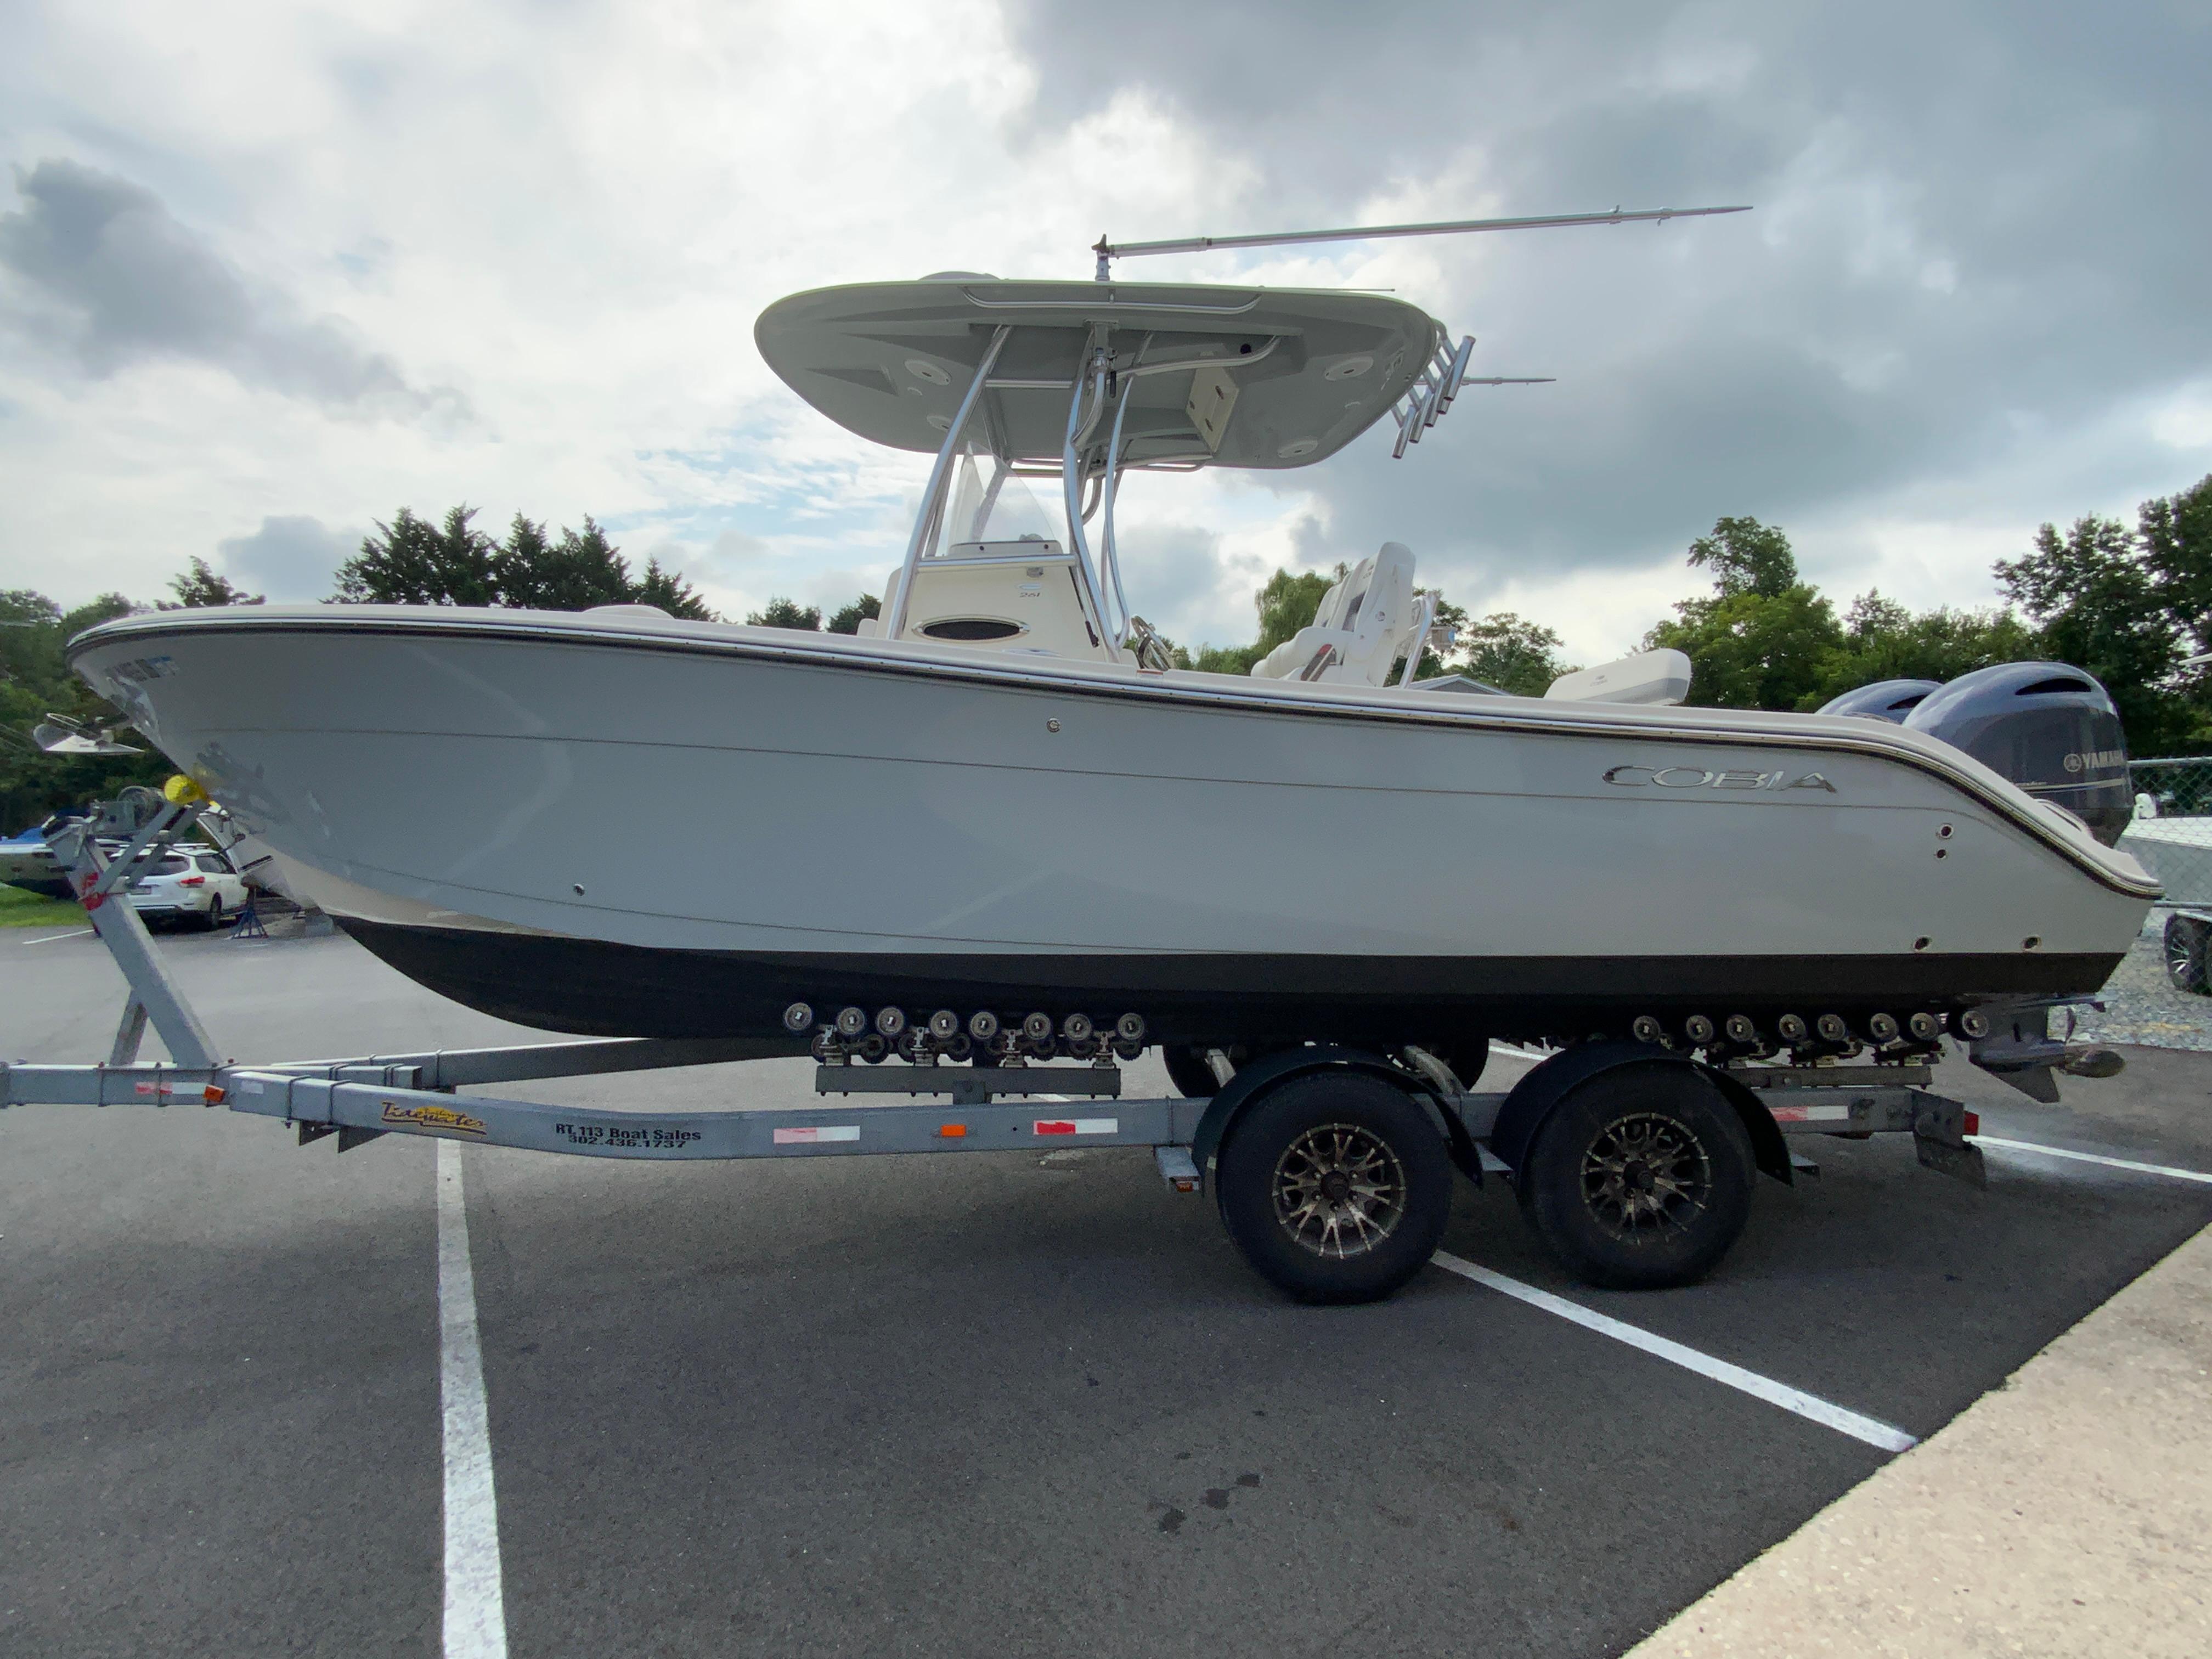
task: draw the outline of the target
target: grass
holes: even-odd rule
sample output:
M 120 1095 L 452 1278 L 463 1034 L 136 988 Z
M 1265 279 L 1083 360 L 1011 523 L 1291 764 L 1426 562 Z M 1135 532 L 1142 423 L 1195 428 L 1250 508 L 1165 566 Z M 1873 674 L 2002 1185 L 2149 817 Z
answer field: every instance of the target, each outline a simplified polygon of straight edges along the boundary
M 86 925 L 83 909 L 74 902 L 44 897 L 13 886 L 0 885 L 0 927 L 27 927 L 55 925 L 81 927 Z

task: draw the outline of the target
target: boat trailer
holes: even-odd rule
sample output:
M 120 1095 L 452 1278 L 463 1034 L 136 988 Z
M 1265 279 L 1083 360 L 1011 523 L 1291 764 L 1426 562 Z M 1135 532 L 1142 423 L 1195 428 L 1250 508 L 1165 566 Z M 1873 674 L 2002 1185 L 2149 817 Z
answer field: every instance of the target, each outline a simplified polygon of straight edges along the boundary
M 941 1063 L 925 1048 L 914 1060 L 869 1066 L 817 1042 L 818 1107 L 653 1111 L 581 1107 L 458 1091 L 523 1082 L 805 1055 L 812 1012 L 795 1006 L 790 1040 L 611 1039 L 255 1064 L 223 1057 L 122 893 L 132 868 L 176 839 L 197 816 L 197 791 L 178 779 L 164 805 L 111 860 L 90 818 L 58 846 L 90 921 L 130 988 L 114 1045 L 104 1064 L 0 1063 L 0 1107 L 31 1104 L 226 1108 L 292 1125 L 301 1146 L 334 1135 L 340 1153 L 388 1133 L 590 1157 L 650 1159 L 767 1158 L 1048 1150 L 1074 1146 L 1148 1147 L 1170 1190 L 1212 1193 L 1233 1239 L 1261 1274 L 1303 1301 L 1364 1301 L 1389 1294 L 1428 1261 L 1449 1218 L 1450 1174 L 1506 1176 L 1543 1241 L 1585 1282 L 1629 1289 L 1686 1283 L 1706 1273 L 1741 1231 L 1754 1170 L 1788 1183 L 1818 1166 L 1788 1144 L 1808 1135 L 1911 1134 L 1922 1164 L 1978 1185 L 1985 1180 L 1973 1112 L 1929 1090 L 1929 1054 L 1809 1066 L 1704 1060 L 1648 1042 L 1590 1041 L 1551 1053 L 1506 1092 L 1468 1091 L 1436 1055 L 1412 1047 L 1389 1054 L 1322 1043 L 1281 1049 L 1235 1069 L 1218 1049 L 1206 1056 L 1218 1085 L 1211 1096 L 1128 1099 L 1110 1046 L 1084 1063 Z M 2047 1004 L 1999 1010 L 1972 1042 L 1977 1062 L 2037 1094 L 2054 1067 L 2108 1076 L 2117 1056 L 2086 1057 L 2047 1036 Z M 172 1059 L 137 1057 L 149 1024 Z

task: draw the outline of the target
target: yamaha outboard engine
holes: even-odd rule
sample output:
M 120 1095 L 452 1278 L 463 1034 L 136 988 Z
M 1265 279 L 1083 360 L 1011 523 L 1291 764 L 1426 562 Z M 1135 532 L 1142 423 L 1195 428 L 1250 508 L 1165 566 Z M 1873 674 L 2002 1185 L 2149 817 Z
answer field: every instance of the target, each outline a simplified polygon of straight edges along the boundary
M 1874 683 L 1834 698 L 1816 711 L 1820 714 L 1862 716 L 1900 724 L 1925 698 L 1940 689 L 1941 682 L 1920 679 L 1893 679 Z
M 2039 798 L 2064 807 L 2085 821 L 2100 841 L 2112 845 L 2129 823 L 2134 809 L 2124 732 L 2115 706 L 2102 685 L 2082 670 L 2056 662 L 2003 664 L 1966 674 L 1929 693 L 1901 722 L 1905 726 L 1948 741 Z

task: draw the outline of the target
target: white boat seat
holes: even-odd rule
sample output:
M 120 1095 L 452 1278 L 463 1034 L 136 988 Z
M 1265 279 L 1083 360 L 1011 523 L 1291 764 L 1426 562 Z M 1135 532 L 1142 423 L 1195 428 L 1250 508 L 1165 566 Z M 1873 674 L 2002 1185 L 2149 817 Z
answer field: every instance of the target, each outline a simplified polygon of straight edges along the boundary
M 1395 665 L 1412 647 L 1416 618 L 1413 592 L 1414 556 L 1404 544 L 1389 542 L 1328 590 L 1312 623 L 1251 668 L 1252 677 L 1384 686 Z

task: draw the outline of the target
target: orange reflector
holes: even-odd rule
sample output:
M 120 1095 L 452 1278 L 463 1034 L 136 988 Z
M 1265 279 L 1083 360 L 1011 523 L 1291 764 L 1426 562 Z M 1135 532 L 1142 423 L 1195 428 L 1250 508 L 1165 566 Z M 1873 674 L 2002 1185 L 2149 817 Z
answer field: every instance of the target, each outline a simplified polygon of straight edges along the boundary
M 967 1132 L 965 1124 L 948 1123 L 941 1126 L 937 1133 L 940 1138 L 955 1139 L 965 1138 Z
M 205 1103 L 210 1106 L 222 1104 L 227 1097 L 225 1090 L 218 1085 L 208 1085 L 204 1088 L 204 1098 Z

